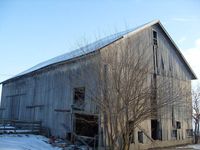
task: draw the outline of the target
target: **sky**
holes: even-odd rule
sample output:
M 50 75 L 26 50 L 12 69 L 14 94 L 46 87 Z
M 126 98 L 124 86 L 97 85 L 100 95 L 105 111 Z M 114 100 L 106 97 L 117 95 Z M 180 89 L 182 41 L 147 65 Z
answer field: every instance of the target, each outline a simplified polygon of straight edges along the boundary
M 57 0 L 0 0 L 0 81 L 7 79 L 43 61 L 47 60 L 56 56 L 73 50 L 77 48 L 83 43 L 89 43 L 101 37 L 115 33 L 117 31 L 121 31 L 130 28 L 136 27 L 156 19 L 159 19 L 175 42 L 198 77 L 200 78 L 200 0 L 132 0 Z M 195 81 L 195 84 L 200 81 Z

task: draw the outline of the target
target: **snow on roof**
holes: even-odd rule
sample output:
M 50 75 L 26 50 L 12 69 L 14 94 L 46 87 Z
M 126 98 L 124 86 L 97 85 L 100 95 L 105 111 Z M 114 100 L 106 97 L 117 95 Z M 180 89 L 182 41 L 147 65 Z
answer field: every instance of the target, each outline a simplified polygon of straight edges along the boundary
M 85 46 L 75 50 L 61 55 L 48 60 L 40 63 L 36 65 L 31 68 L 20 73 L 13 77 L 16 77 L 24 75 L 37 70 L 48 66 L 54 64 L 65 61 L 78 57 L 83 55 L 88 54 L 102 48 L 103 47 L 119 39 L 124 35 L 132 31 L 133 30 L 125 30 L 127 31 L 120 32 L 104 38 L 94 42 Z
M 193 79 L 197 79 L 196 75 L 195 74 L 183 56 L 173 40 L 172 39 L 167 32 L 158 19 L 132 29 L 127 30 L 111 35 L 104 38 L 96 41 L 92 43 L 80 48 L 75 50 L 61 55 L 48 60 L 40 63 L 20 73 L 13 77 L 2 82 L 3 83 L 12 79 L 14 79 L 22 76 L 36 71 L 40 69 L 45 68 L 51 65 L 63 62 L 68 61 L 75 58 L 91 53 L 104 47 L 114 42 L 115 41 L 120 39 L 124 37 L 124 36 L 128 36 L 136 33 L 146 28 L 158 23 L 163 30 L 169 38 L 174 46 L 175 46 L 177 51 L 180 55 L 181 58 L 191 73 L 193 77 Z
M 22 76 L 36 71 L 40 69 L 45 68 L 51 65 L 63 62 L 68 61 L 75 58 L 91 53 L 104 47 L 125 36 L 130 34 L 131 35 L 153 25 L 158 23 L 163 30 L 169 38 L 174 46 L 175 46 L 178 53 L 179 53 L 180 57 L 183 61 L 188 69 L 192 75 L 193 79 L 197 79 L 196 75 L 195 74 L 187 62 L 184 57 L 181 53 L 179 49 L 174 42 L 165 29 L 162 25 L 159 20 L 155 20 L 150 22 L 132 29 L 127 30 L 111 35 L 104 38 L 96 41 L 92 43 L 80 48 L 70 52 L 64 54 L 53 58 L 38 64 L 18 74 L 17 75 L 2 82 L 0 84 L 5 82 Z
M 14 78 L 16 78 L 35 71 L 49 66 L 54 64 L 70 60 L 74 58 L 76 58 L 86 54 L 88 54 L 104 47 L 123 37 L 123 36 L 129 34 L 127 33 L 138 31 L 142 29 L 152 25 L 159 22 L 159 20 L 155 20 L 145 24 L 132 29 L 127 30 L 111 35 L 104 38 L 96 41 L 92 43 L 80 48 L 75 50 L 61 55 L 48 60 L 40 63 L 26 70 L 7 80 L 2 82 L 2 83 Z

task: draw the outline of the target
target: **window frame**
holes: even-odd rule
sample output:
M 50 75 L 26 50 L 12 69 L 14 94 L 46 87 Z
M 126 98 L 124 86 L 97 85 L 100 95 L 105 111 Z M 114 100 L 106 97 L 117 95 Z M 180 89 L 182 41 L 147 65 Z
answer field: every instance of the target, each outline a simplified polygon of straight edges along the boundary
M 153 45 L 158 46 L 158 32 L 156 30 L 152 29 L 152 33 Z M 155 34 L 156 32 L 155 36 L 156 35 L 154 38 L 154 32 Z
M 81 106 L 79 105 L 84 105 L 85 101 L 85 96 L 86 90 L 84 86 L 80 86 L 82 87 L 74 87 L 73 90 L 73 104 L 76 105 Z M 77 97 L 77 94 L 82 95 L 82 96 Z

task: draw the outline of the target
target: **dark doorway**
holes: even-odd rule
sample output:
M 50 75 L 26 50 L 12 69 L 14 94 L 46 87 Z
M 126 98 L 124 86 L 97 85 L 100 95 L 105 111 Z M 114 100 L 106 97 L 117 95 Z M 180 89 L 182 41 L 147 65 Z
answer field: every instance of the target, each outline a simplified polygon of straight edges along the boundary
M 96 116 L 91 115 L 79 114 L 75 114 L 76 119 L 75 122 L 76 122 L 75 125 L 75 131 L 77 135 L 85 136 L 90 137 L 96 137 L 94 136 L 98 135 L 98 117 Z
M 151 135 L 152 139 L 157 140 L 161 140 L 161 130 L 159 128 L 159 122 L 156 120 L 151 120 Z
M 143 143 L 143 133 L 144 132 L 140 131 L 138 133 L 138 141 L 139 143 Z

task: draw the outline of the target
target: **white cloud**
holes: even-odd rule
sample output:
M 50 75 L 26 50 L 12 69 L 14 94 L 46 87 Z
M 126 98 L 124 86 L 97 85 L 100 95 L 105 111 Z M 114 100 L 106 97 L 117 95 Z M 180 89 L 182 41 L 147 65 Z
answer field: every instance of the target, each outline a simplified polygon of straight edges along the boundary
M 183 51 L 183 53 L 186 59 L 190 65 L 197 76 L 198 77 L 196 78 L 200 78 L 200 38 L 195 41 L 195 46 L 192 48 L 187 49 Z M 198 82 L 200 81 L 199 79 L 198 79 L 197 83 Z M 196 84 L 195 82 L 194 84 Z

